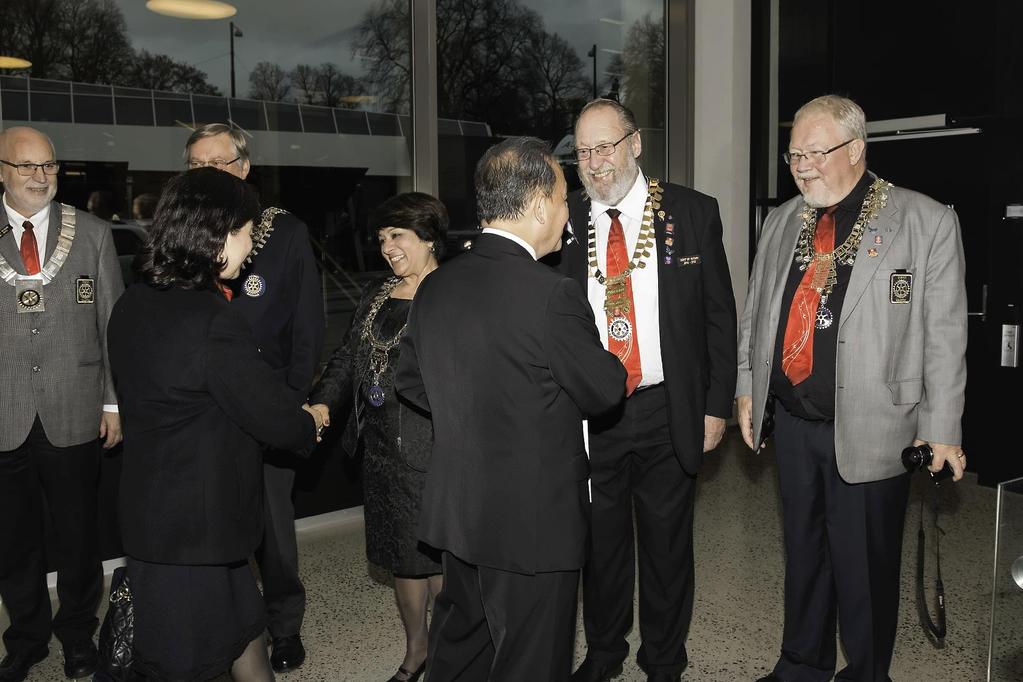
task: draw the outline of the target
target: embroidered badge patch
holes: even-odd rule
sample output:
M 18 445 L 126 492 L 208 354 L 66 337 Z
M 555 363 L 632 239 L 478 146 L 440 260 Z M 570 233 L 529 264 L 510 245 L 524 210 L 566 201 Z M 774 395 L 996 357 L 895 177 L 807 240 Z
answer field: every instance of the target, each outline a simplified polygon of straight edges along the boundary
M 76 300 L 78 304 L 91 304 L 95 303 L 95 281 L 92 277 L 83 275 L 76 279 Z
M 903 270 L 893 272 L 890 276 L 890 304 L 910 304 L 912 296 L 912 290 L 913 274 Z

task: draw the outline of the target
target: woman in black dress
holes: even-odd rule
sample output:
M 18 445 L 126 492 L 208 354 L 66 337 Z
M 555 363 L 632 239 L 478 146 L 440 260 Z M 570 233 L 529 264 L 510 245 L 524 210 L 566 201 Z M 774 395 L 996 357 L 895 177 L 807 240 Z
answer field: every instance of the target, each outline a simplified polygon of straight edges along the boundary
M 428 417 L 399 400 L 393 388 L 393 375 L 398 359 L 398 346 L 404 332 L 410 306 L 419 284 L 438 264 L 449 219 L 443 203 L 428 195 L 414 192 L 397 195 L 378 207 L 371 224 L 377 229 L 381 252 L 394 274 L 368 286 L 342 344 L 333 354 L 322 377 L 313 390 L 309 402 L 325 416 L 345 425 L 342 443 L 351 455 L 362 441 L 365 531 L 368 560 L 394 574 L 397 603 L 407 636 L 406 656 L 391 682 L 417 681 L 423 673 L 427 651 L 427 608 L 430 597 L 441 590 L 441 568 L 436 556 L 417 542 L 416 531 L 425 466 L 432 442 L 432 427 Z
M 260 682 L 273 680 L 264 642 L 265 614 L 262 599 L 247 561 L 262 537 L 262 441 L 282 449 L 301 451 L 313 448 L 321 419 L 294 402 L 293 393 L 263 361 L 246 319 L 228 302 L 222 280 L 235 278 L 251 249 L 251 222 L 260 215 L 255 189 L 230 174 L 204 167 L 172 178 L 159 202 L 149 239 L 137 259 L 139 282 L 130 286 L 115 305 L 108 327 L 108 348 L 124 429 L 124 454 L 120 487 L 120 521 L 134 610 L 133 672 L 147 680 L 208 680 L 230 670 L 233 679 Z

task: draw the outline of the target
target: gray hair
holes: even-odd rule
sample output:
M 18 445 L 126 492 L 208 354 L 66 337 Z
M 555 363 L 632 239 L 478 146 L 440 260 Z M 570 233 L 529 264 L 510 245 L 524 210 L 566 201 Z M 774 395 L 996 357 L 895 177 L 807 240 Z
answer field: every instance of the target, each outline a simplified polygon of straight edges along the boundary
M 865 115 L 861 107 L 851 99 L 837 95 L 831 94 L 815 98 L 802 106 L 797 111 L 793 119 L 793 124 L 805 115 L 815 113 L 823 113 L 829 115 L 842 130 L 852 139 L 861 139 L 866 141 L 867 136 Z
M 576 126 L 583 115 L 592 109 L 599 108 L 610 108 L 616 113 L 619 123 L 626 134 L 630 134 L 638 131 L 639 127 L 633 113 L 629 108 L 617 101 L 604 98 L 599 98 L 590 101 L 582 107 L 576 119 Z
M 191 146 L 202 139 L 224 134 L 228 136 L 234 147 L 236 154 L 242 162 L 249 161 L 249 155 L 246 136 L 238 129 L 223 123 L 211 123 L 199 127 L 193 131 L 186 143 L 184 151 L 185 160 L 187 163 Z

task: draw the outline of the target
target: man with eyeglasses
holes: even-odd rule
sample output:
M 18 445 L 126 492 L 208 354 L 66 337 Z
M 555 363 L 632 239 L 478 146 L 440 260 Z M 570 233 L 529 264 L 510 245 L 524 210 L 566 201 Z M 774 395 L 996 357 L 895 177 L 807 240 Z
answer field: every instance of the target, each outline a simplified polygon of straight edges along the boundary
M 0 377 L 6 391 L 0 403 L 0 596 L 11 620 L 3 636 L 6 654 L 0 663 L 0 682 L 18 682 L 26 678 L 30 668 L 47 656 L 51 633 L 62 643 L 65 676 L 72 678 L 88 677 L 96 670 L 96 649 L 92 639 L 98 622 L 96 614 L 103 586 L 97 519 L 97 490 L 101 456 L 96 435 L 108 449 L 122 440 L 116 397 L 106 356 L 106 328 L 112 306 L 124 288 L 109 224 L 56 200 L 58 164 L 52 142 L 43 133 L 27 127 L 13 127 L 0 134 L 0 179 L 3 183 L 3 211 L 0 227 Z M 59 608 L 53 619 L 46 577 L 48 566 L 56 567 Z M 43 518 L 51 519 L 57 553 L 47 556 Z
M 929 470 L 937 473 L 947 461 L 959 481 L 967 462 L 960 445 L 966 374 L 965 355 L 967 325 L 963 251 L 956 213 L 922 194 L 894 186 L 866 170 L 866 119 L 860 106 L 846 98 L 828 95 L 810 101 L 796 112 L 785 158 L 800 194 L 769 214 L 759 242 L 744 313 L 740 321 L 737 398 L 739 422 L 746 444 L 758 451 L 765 436 L 764 417 L 772 411 L 785 540 L 785 624 L 780 656 L 771 673 L 759 682 L 809 682 L 831 680 L 887 681 L 897 629 L 902 536 L 910 479 L 899 457 L 905 446 L 929 444 L 934 453 Z M 836 674 L 836 623 L 848 665 Z
M 295 393 L 296 404 L 304 403 L 319 363 L 325 331 L 322 291 L 316 261 L 310 244 L 307 225 L 292 214 L 275 207 L 267 207 L 252 233 L 253 250 L 240 277 L 233 281 L 232 305 L 239 306 L 253 328 L 264 360 L 283 377 Z M 295 457 L 290 453 L 268 450 L 264 459 L 264 539 L 255 556 L 259 564 L 271 642 L 271 667 L 280 673 L 297 669 L 307 657 L 300 633 L 305 608 L 305 591 L 299 575 L 292 490 L 295 478 Z M 251 170 L 247 138 L 241 130 L 218 122 L 196 129 L 186 142 L 185 157 L 189 169 L 211 166 L 245 179 Z
M 584 621 L 587 644 L 587 658 L 572 676 L 573 682 L 602 682 L 618 675 L 628 654 L 627 635 L 632 626 L 635 571 L 633 510 L 638 537 L 641 646 L 636 660 L 652 682 L 677 682 L 688 663 L 685 642 L 693 610 L 694 570 L 692 539 L 696 476 L 705 453 L 718 446 L 732 410 L 736 313 L 717 202 L 709 196 L 647 176 L 636 162 L 642 151 L 641 135 L 631 111 L 614 100 L 597 99 L 583 107 L 575 126 L 577 169 L 584 189 L 569 196 L 571 240 L 566 240 L 558 267 L 584 286 L 605 348 L 618 356 L 628 372 L 627 396 L 615 412 L 589 423 L 592 502 L 589 552 L 583 574 Z

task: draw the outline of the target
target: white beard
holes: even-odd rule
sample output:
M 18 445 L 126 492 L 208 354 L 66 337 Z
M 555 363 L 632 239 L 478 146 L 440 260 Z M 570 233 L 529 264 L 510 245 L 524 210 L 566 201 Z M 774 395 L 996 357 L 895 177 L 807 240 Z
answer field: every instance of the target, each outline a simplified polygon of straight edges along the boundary
M 618 167 L 613 170 L 615 180 L 609 187 L 596 184 L 591 176 L 588 168 L 579 173 L 580 180 L 590 197 L 608 206 L 615 206 L 627 195 L 635 182 L 638 171 L 638 164 L 635 157 L 629 156 L 625 167 Z

